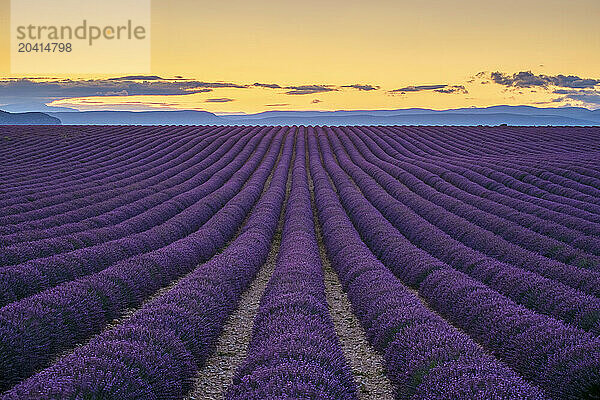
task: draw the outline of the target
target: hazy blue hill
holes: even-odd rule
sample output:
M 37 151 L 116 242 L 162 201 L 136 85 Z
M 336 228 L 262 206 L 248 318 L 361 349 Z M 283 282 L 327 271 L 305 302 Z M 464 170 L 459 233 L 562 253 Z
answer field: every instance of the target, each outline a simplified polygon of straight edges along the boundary
M 531 106 L 510 106 L 502 105 L 483 108 L 464 108 L 452 110 L 447 110 L 442 112 L 468 112 L 472 114 L 501 113 L 506 113 L 522 115 L 541 116 L 559 116 L 578 119 L 600 121 L 600 110 L 590 110 L 586 108 L 576 107 L 548 108 L 539 108 Z
M 189 110 L 177 111 L 148 111 L 144 112 L 112 111 L 54 112 L 48 114 L 59 119 L 64 124 L 101 125 L 318 125 L 470 125 L 498 125 L 503 124 L 525 126 L 547 125 L 570 126 L 600 126 L 600 110 L 593 111 L 585 108 L 570 107 L 566 108 L 540 108 L 529 106 L 493 106 L 484 108 L 462 108 L 446 110 L 431 110 L 419 108 L 392 110 L 291 111 L 269 111 L 255 114 L 217 115 L 209 112 Z
M 44 113 L 38 112 L 16 113 L 11 113 L 3 111 L 0 111 L 0 125 L 60 125 L 61 123 L 60 119 L 50 116 Z
M 229 115 L 223 118 L 242 124 L 274 124 L 278 125 L 297 124 L 353 125 L 361 124 L 385 125 L 497 125 L 501 124 L 530 126 L 535 125 L 566 125 L 570 126 L 585 125 L 600 125 L 600 110 L 593 111 L 583 108 L 540 108 L 529 106 L 493 106 L 484 108 L 464 108 L 445 110 L 433 110 L 418 108 L 387 110 L 311 111 L 271 111 L 248 115 Z
M 337 115 L 301 116 L 273 116 L 257 119 L 240 119 L 235 121 L 239 124 L 292 125 L 462 125 L 466 126 L 477 125 L 498 125 L 503 124 L 521 126 L 533 126 L 546 125 L 569 126 L 600 125 L 600 121 L 585 120 L 560 116 L 546 115 L 525 115 L 502 113 L 487 113 L 479 115 L 475 115 L 464 113 L 440 113 L 422 112 L 422 113 L 390 115 L 371 115 L 365 114 Z
M 456 120 L 460 125 L 469 124 L 484 124 L 488 121 L 497 121 L 488 115 L 493 114 L 507 117 L 506 121 L 499 123 L 509 123 L 521 121 L 527 125 L 539 123 L 540 117 L 560 117 L 564 119 L 565 124 L 580 123 L 584 124 L 600 120 L 600 110 L 592 111 L 585 108 L 572 107 L 568 108 L 539 108 L 531 106 L 494 106 L 483 108 L 461 108 L 445 110 L 434 110 L 419 108 L 415 108 L 391 110 L 361 110 L 319 111 L 271 111 L 248 115 L 235 115 L 227 116 L 227 119 L 241 121 L 264 119 L 274 120 L 287 118 L 291 119 L 304 118 L 318 119 L 329 118 L 333 120 L 352 117 L 363 119 L 367 117 L 375 117 L 379 118 L 392 117 L 399 119 L 405 119 L 409 116 L 421 121 L 423 115 L 430 116 L 433 122 L 446 119 Z M 560 123 L 560 119 L 552 119 L 553 123 Z M 454 116 L 449 118 L 440 116 L 449 114 Z M 518 117 L 524 116 L 535 117 L 531 119 Z
M 187 111 L 156 111 L 140 112 L 118 111 L 89 111 L 73 113 L 74 112 L 64 112 L 50 113 L 50 115 L 60 119 L 63 124 L 104 125 L 188 125 L 219 124 L 223 121 L 214 114 L 202 111 Z
M 56 112 L 79 112 L 78 110 L 71 108 L 67 107 L 53 106 L 49 106 L 44 103 L 34 102 L 23 102 L 19 103 L 16 103 L 1 105 L 0 108 L 3 111 L 14 113 L 33 112 L 40 112 L 48 114 Z

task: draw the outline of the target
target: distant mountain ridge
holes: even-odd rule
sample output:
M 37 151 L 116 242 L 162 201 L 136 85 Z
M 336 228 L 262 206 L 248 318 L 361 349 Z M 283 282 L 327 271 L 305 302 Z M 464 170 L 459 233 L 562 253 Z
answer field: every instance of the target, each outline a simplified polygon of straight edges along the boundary
M 143 112 L 121 111 L 96 111 L 74 112 L 62 112 L 50 113 L 50 115 L 59 119 L 66 125 L 201 125 L 206 124 L 223 125 L 223 120 L 219 117 L 211 112 L 188 110 L 183 110 L 179 111 L 147 111 Z
M 343 126 L 354 125 L 424 125 L 439 126 L 450 125 L 463 126 L 486 125 L 498 125 L 505 124 L 515 126 L 541 126 L 545 125 L 562 126 L 600 126 L 600 121 L 586 120 L 560 116 L 528 115 L 501 113 L 494 113 L 475 115 L 464 113 L 442 113 L 438 114 L 428 113 L 401 115 L 376 115 L 362 114 L 339 116 L 333 116 L 329 115 L 304 117 L 300 116 L 279 117 L 275 116 L 255 119 L 240 119 L 236 121 L 241 125 L 339 125 Z
M 503 124 L 519 126 L 537 126 L 544 125 L 567 126 L 600 126 L 600 110 L 592 110 L 577 107 L 555 108 L 541 108 L 530 106 L 510 106 L 503 105 L 481 108 L 462 108 L 442 110 L 415 108 L 392 110 L 350 110 L 328 111 L 269 111 L 253 114 L 238 114 L 218 115 L 204 111 L 187 110 L 134 112 L 130 111 L 67 111 L 34 113 L 56 118 L 66 125 L 80 124 L 85 125 L 434 125 L 498 125 Z
M 50 116 L 44 113 L 38 112 L 12 113 L 0 111 L 0 125 L 60 125 L 61 123 L 60 119 L 55 117 Z
M 328 111 L 269 111 L 250 115 L 228 116 L 228 118 L 241 121 L 254 120 L 268 120 L 308 118 L 319 120 L 328 118 L 332 121 L 345 122 L 355 119 L 363 121 L 381 119 L 383 123 L 396 120 L 401 124 L 424 124 L 429 117 L 431 125 L 442 124 L 446 121 L 453 121 L 460 125 L 499 124 L 548 125 L 596 125 L 600 124 L 600 110 L 590 110 L 586 108 L 573 107 L 563 108 L 541 108 L 530 106 L 508 106 L 502 105 L 482 108 L 460 108 L 444 110 L 436 110 L 417 108 L 390 110 L 350 110 Z

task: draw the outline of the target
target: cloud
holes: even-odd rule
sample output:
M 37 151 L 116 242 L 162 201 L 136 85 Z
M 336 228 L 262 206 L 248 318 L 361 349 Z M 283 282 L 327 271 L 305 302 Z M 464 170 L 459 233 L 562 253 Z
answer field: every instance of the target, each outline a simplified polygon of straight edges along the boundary
M 112 92 L 106 92 L 99 95 L 108 96 L 128 96 L 129 94 L 127 90 L 120 90 L 122 91 Z
M 552 102 L 576 101 L 582 103 L 586 106 L 594 108 L 598 108 L 600 105 L 600 90 L 563 89 L 553 90 L 554 95 L 555 94 L 563 95 L 561 97 L 553 99 Z
M 210 103 L 225 103 L 234 101 L 234 99 L 226 98 L 208 98 L 210 99 L 206 99 L 205 102 Z
M 337 91 L 341 88 L 352 88 L 361 91 L 372 91 L 380 89 L 380 87 L 367 84 L 359 84 L 345 85 L 337 87 L 334 85 L 329 85 L 311 84 L 296 86 L 287 86 L 274 83 L 256 83 L 250 86 L 256 87 L 274 89 L 285 89 L 290 90 L 284 94 L 295 95 L 301 95 L 326 92 Z
M 581 89 L 586 88 L 592 88 L 595 86 L 600 85 L 600 79 L 581 78 L 576 76 L 572 76 L 558 75 L 559 76 L 550 77 L 554 85 L 559 87 L 572 88 L 577 88 Z
M 341 86 L 326 84 L 287 85 L 275 83 L 256 82 L 252 84 L 219 81 L 215 82 L 209 82 L 191 79 L 186 79 L 179 75 L 172 78 L 166 78 L 156 75 L 129 75 L 117 77 L 98 79 L 75 79 L 53 78 L 40 79 L 36 78 L 0 78 L 0 98 L 6 103 L 33 102 L 44 103 L 73 98 L 117 96 L 172 96 L 205 93 L 224 88 L 231 89 L 247 89 L 252 88 L 283 89 L 279 94 L 290 95 L 315 95 L 323 93 L 340 91 L 344 88 L 353 89 L 363 92 L 369 92 L 379 90 L 380 86 L 365 84 L 353 84 Z M 449 90 L 446 85 L 434 85 L 436 86 L 410 87 L 404 89 L 411 91 L 430 89 L 441 89 L 445 88 L 447 93 L 459 91 L 457 89 Z M 211 102 L 226 102 L 217 100 Z
M 136 75 L 131 75 L 133 76 L 129 76 L 110 78 L 108 80 L 120 81 L 123 80 L 164 80 L 164 79 L 158 76 L 152 75 L 154 76 Z
M 291 95 L 306 95 L 336 91 L 338 91 L 342 88 L 352 88 L 361 91 L 371 91 L 380 89 L 380 87 L 366 84 L 358 84 L 339 86 L 332 85 L 312 84 L 293 86 L 288 86 L 272 83 L 254 83 L 252 86 L 256 87 L 274 89 L 284 89 L 289 90 L 284 94 Z
M 415 92 L 433 90 L 438 89 L 442 89 L 448 86 L 449 85 L 423 85 L 419 86 L 409 86 L 389 91 L 391 92 L 389 93 L 410 92 Z
M 362 91 L 378 90 L 379 86 L 357 84 L 338 87 L 334 85 L 310 84 L 294 86 L 287 86 L 274 83 L 256 83 L 250 86 L 271 89 L 284 89 L 289 90 L 283 94 L 290 95 L 306 95 L 336 91 L 338 91 L 342 88 L 353 88 Z
M 435 90 L 433 91 L 440 93 L 449 94 L 460 93 L 467 94 L 469 93 L 465 86 L 461 85 L 456 85 L 452 86 L 447 86 L 444 88 Z
M 255 83 L 251 86 L 257 87 L 274 89 L 278 89 L 283 88 L 278 84 L 259 83 Z
M 554 94 L 571 94 L 575 93 L 588 92 L 583 90 L 564 89 L 558 89 L 551 92 Z
M 541 74 L 537 75 L 530 71 L 523 71 L 511 74 L 507 74 L 502 72 L 497 71 L 492 73 L 481 72 L 476 75 L 480 78 L 485 79 L 503 86 L 517 88 L 526 88 L 539 87 L 544 88 L 555 87 L 579 89 L 592 88 L 600 84 L 600 79 L 584 78 L 573 75 L 547 75 Z
M 449 94 L 462 93 L 467 95 L 468 91 L 463 85 L 455 85 L 439 84 L 437 85 L 426 85 L 412 86 L 408 86 L 401 88 L 388 91 L 388 93 L 393 94 L 403 94 L 416 92 L 429 91 L 433 91 L 438 93 Z
M 116 78 L 83 80 L 57 79 L 46 81 L 25 78 L 13 79 L 0 79 L 0 98 L 12 101 L 37 99 L 47 101 L 69 98 L 105 96 L 126 96 L 149 95 L 165 96 L 172 95 L 186 95 L 210 92 L 215 89 L 224 88 L 235 88 L 246 89 L 248 85 L 226 82 L 208 82 L 193 80 L 163 80 L 159 77 L 134 76 Z
M 35 81 L 24 78 L 17 80 L 0 80 L 0 97 L 53 99 L 81 97 L 125 95 L 133 96 L 138 95 L 184 95 L 211 91 L 212 84 L 195 81 L 146 81 L 142 82 L 136 81 L 104 80 L 79 80 Z
M 525 72 L 521 72 L 515 73 L 511 76 L 500 72 L 492 72 L 489 77 L 491 81 L 497 84 L 505 86 L 520 87 L 532 87 L 539 86 L 543 87 L 548 86 L 549 82 L 541 76 L 534 75 L 531 71 Z
M 304 95 L 329 92 L 335 91 L 339 90 L 331 85 L 303 85 L 299 86 L 288 86 L 284 88 L 290 90 L 284 93 L 290 95 Z
M 380 86 L 374 86 L 366 84 L 354 84 L 352 85 L 345 85 L 341 87 L 346 88 L 352 88 L 356 89 L 360 91 L 370 91 L 379 90 L 380 88 Z
M 250 87 L 247 85 L 224 82 L 203 82 L 195 81 L 191 80 L 193 81 L 186 81 L 189 82 L 193 82 L 199 87 L 209 88 L 213 89 L 220 88 L 235 88 L 244 89 Z

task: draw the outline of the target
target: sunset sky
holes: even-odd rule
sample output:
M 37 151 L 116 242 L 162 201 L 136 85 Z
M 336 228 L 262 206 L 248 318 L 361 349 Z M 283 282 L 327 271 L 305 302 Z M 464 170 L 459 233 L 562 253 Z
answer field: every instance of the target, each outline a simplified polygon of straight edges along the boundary
M 141 110 L 162 108 L 195 109 L 221 113 L 281 110 L 392 109 L 415 107 L 439 109 L 506 104 L 522 104 L 549 107 L 572 105 L 600 109 L 600 0 L 508 0 L 498 1 L 454 0 L 318 0 L 230 0 L 214 1 L 192 0 L 152 0 L 151 72 L 135 78 L 113 80 L 124 75 L 26 75 L 10 73 L 9 0 L 0 0 L 0 105 L 19 103 L 42 103 L 81 109 L 118 109 Z M 142 75 L 132 70 L 130 75 Z

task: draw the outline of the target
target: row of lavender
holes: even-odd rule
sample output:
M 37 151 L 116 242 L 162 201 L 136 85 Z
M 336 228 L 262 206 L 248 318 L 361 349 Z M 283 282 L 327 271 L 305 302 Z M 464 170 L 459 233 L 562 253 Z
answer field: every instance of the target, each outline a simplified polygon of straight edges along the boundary
M 349 165 L 341 160 L 345 155 L 329 148 L 322 132 L 318 136 L 324 149 L 320 155 L 312 130 L 307 137 L 311 146 L 311 166 L 315 181 L 315 197 L 324 226 L 325 240 L 331 258 L 373 345 L 386 356 L 388 374 L 397 387 L 398 398 L 545 398 L 592 398 L 598 394 L 599 340 L 594 336 L 541 316 L 516 305 L 507 298 L 467 277 L 411 243 L 392 226 L 390 231 L 364 231 L 364 227 L 371 228 L 388 224 L 357 188 L 368 189 L 360 184 L 360 175 L 347 175 L 340 165 Z M 249 378 L 243 366 L 239 373 L 246 381 L 238 378 L 233 387 L 234 398 L 254 398 L 255 390 L 264 395 L 264 387 L 270 388 L 269 394 L 281 394 L 282 388 L 293 388 L 296 394 L 304 392 L 292 383 L 296 381 L 284 373 L 275 389 L 269 384 L 273 383 L 262 374 L 262 380 Z M 597 299 L 578 292 L 567 287 L 563 297 L 545 302 L 554 305 L 565 299 L 571 312 L 580 311 L 592 316 L 599 310 Z M 365 236 L 378 234 L 370 246 L 380 255 L 389 249 L 386 265 L 408 284 L 419 290 L 427 305 L 400 284 L 362 242 L 351 222 L 356 224 Z M 439 316 L 426 309 L 430 306 L 467 330 L 475 340 L 510 366 L 488 355 L 468 337 L 458 332 Z M 277 373 L 272 364 L 279 365 L 268 357 L 262 359 L 266 365 L 256 366 L 256 350 L 251 346 L 247 362 L 264 373 Z M 507 279 L 511 284 L 532 276 L 514 266 L 506 265 Z M 286 357 L 302 358 L 305 353 L 292 345 L 278 361 L 285 363 Z M 259 312 L 254 328 L 259 332 L 269 324 Z M 499 327 L 488 326 L 480 321 L 487 314 L 499 323 Z M 262 352 L 269 336 L 258 335 Z M 339 198 L 327 183 L 335 182 Z M 576 296 L 576 304 L 568 304 L 569 295 Z M 335 355 L 335 345 L 330 345 L 329 357 Z M 516 369 L 532 383 L 525 382 L 515 371 Z M 481 258 L 473 264 L 489 261 Z M 437 293 L 444 293 L 446 297 L 438 298 Z M 453 310 L 460 310 L 458 319 Z M 490 331 L 498 335 L 489 338 Z M 511 335 L 519 333 L 516 341 Z M 341 208 L 340 199 L 346 208 Z
M 38 189 L 48 189 L 48 185 L 53 186 L 54 194 L 59 194 L 59 187 L 68 187 L 69 183 L 75 182 L 79 183 L 110 179 L 114 168 L 115 179 L 127 170 L 130 163 L 149 156 L 148 162 L 152 162 L 165 154 L 159 154 L 152 158 L 152 152 L 160 152 L 163 147 L 186 141 L 180 129 L 174 129 L 169 132 L 159 128 L 147 129 L 98 127 L 91 129 L 84 127 L 46 129 L 43 135 L 26 130 L 14 132 L 13 140 L 4 143 L 12 148 L 6 156 L 6 170 L 2 171 L 5 183 L 0 191 L 3 206 L 20 203 L 21 195 L 27 195 L 27 200 L 32 201 L 46 197 L 46 193 L 40 193 Z M 194 130 L 195 134 L 201 135 L 202 130 Z M 74 131 L 79 134 L 73 136 Z
M 490 231 L 479 228 L 436 204 L 436 194 L 429 192 L 429 196 L 419 197 L 409 189 L 417 186 L 395 170 L 393 164 L 369 163 L 362 156 L 369 153 L 365 148 L 361 154 L 351 146 L 343 146 L 336 135 L 331 135 L 336 154 L 341 155 L 340 163 L 357 181 L 363 187 L 365 197 L 410 241 L 457 269 L 465 269 L 477 274 L 489 284 L 537 310 L 571 322 L 585 329 L 600 332 L 599 315 L 600 301 L 589 293 L 596 295 L 600 289 L 598 273 L 555 261 L 511 243 L 492 233 L 494 225 L 485 225 Z M 452 211 L 457 212 L 455 207 L 439 201 Z M 381 169 L 379 165 L 386 167 L 390 174 Z M 438 194 L 437 198 L 448 199 Z M 512 279 L 508 279 L 507 275 L 512 275 Z
M 261 175 L 271 174 L 270 183 L 254 207 L 238 236 L 225 250 L 194 270 L 164 295 L 147 304 L 122 324 L 94 338 L 91 342 L 65 357 L 52 366 L 15 387 L 3 397 L 7 399 L 38 398 L 54 399 L 60 398 L 156 399 L 182 398 L 189 389 L 194 375 L 209 355 L 229 313 L 235 308 L 240 295 L 249 284 L 267 257 L 285 200 L 289 166 L 293 155 L 294 134 L 287 134 L 277 166 L 273 171 L 274 160 L 261 167 Z M 197 245 L 192 241 L 180 245 L 193 252 Z
M 305 133 L 301 128 L 296 141 L 296 154 L 292 175 L 291 190 L 286 209 L 280 249 L 275 269 L 263 295 L 257 315 L 245 362 L 239 368 L 226 397 L 230 399 L 250 399 L 307 398 L 338 400 L 358 398 L 351 373 L 340 348 L 328 308 L 325 293 L 324 277 L 313 220 L 306 166 Z
M 314 198 L 329 257 L 373 346 L 385 356 L 387 373 L 398 389 L 398 398 L 593 398 L 600 390 L 599 314 L 595 190 L 599 187 L 589 146 L 595 142 L 576 129 L 573 143 L 566 142 L 560 131 L 549 130 L 547 140 L 539 141 L 540 131 L 489 129 L 476 137 L 469 129 L 381 128 L 298 129 L 293 179 L 277 267 L 261 302 L 248 355 L 227 395 L 232 399 L 316 396 L 323 398 L 355 398 L 356 392 L 333 329 L 323 292 L 322 273 L 313 223 L 307 175 L 314 180 Z M 143 171 L 112 178 L 109 163 L 98 162 L 100 187 L 129 191 L 132 185 L 155 185 L 153 190 L 102 208 L 92 208 L 103 191 L 94 186 L 92 158 L 76 141 L 63 144 L 80 157 L 84 166 L 71 183 L 66 175 L 53 182 L 47 196 L 26 199 L 49 176 L 35 167 L 8 162 L 14 178 L 1 187 L 18 189 L 22 199 L 12 202 L 9 196 L 2 213 L 5 266 L 0 271 L 14 293 L 0 310 L 0 370 L 5 389 L 23 380 L 61 353 L 100 331 L 127 307 L 136 307 L 159 288 L 193 270 L 187 278 L 124 322 L 7 392 L 7 398 L 181 398 L 209 353 L 229 312 L 266 258 L 282 206 L 296 128 L 206 129 L 170 136 L 170 150 L 157 157 L 169 165 L 159 181 Z M 103 138 L 115 140 L 115 154 L 127 154 L 127 146 L 118 132 Z M 59 169 L 70 163 L 65 151 L 43 166 Z M 113 213 L 104 225 L 93 225 L 114 209 L 135 204 L 130 214 Z M 133 135 L 147 158 L 154 154 L 142 135 Z M 239 236 L 221 253 L 209 259 L 232 238 L 248 216 Z M 40 227 L 27 225 L 34 214 L 45 220 Z M 230 191 L 218 189 L 208 167 Z M 101 140 L 87 144 L 104 156 Z M 24 148 L 45 140 L 32 134 Z M 72 199 L 59 193 L 72 185 Z M 259 200 L 269 174 L 273 181 Z M 91 213 L 75 214 L 79 203 Z M 51 159 L 35 148 L 34 152 L 45 160 Z M 29 171 L 32 180 L 20 182 Z M 156 192 L 165 197 L 148 200 Z
M 145 232 L 140 246 L 142 253 L 132 257 L 124 257 L 104 263 L 88 263 L 95 269 L 91 271 L 75 270 L 80 279 L 70 280 L 70 274 L 59 275 L 61 271 L 55 266 L 47 271 L 67 282 L 37 294 L 12 303 L 0 308 L 0 344 L 3 355 L 0 359 L 0 387 L 6 388 L 28 376 L 60 353 L 98 332 L 126 309 L 139 305 L 145 298 L 210 258 L 234 236 L 258 197 L 280 151 L 281 144 L 286 130 L 271 127 L 252 139 L 261 143 L 254 153 L 251 146 L 246 146 L 239 155 L 243 162 L 238 165 L 229 165 L 219 173 L 228 174 L 228 168 L 242 168 L 220 187 L 216 184 L 207 198 L 198 204 L 207 211 L 200 213 L 190 213 L 188 218 L 181 220 L 180 224 L 197 224 L 196 229 L 190 229 L 188 234 L 162 246 L 145 246 L 148 242 L 161 240 L 155 228 L 152 234 Z M 27 278 L 27 270 L 15 269 L 20 277 Z M 75 268 L 76 264 L 65 261 L 64 268 Z M 16 286 L 22 291 L 26 286 Z
M 405 133 L 411 134 L 411 130 L 382 128 L 374 130 L 395 142 L 396 150 L 409 159 L 427 161 L 435 165 L 441 165 L 475 180 L 484 187 L 565 214 L 571 214 L 578 218 L 595 222 L 599 221 L 597 213 L 590 210 L 598 208 L 583 201 L 577 201 L 570 197 L 579 197 L 577 191 L 573 192 L 572 188 L 577 187 L 579 191 L 597 190 L 600 186 L 597 168 L 596 144 L 597 130 L 591 128 L 587 130 L 587 138 L 584 142 L 572 137 L 574 130 L 559 130 L 557 137 L 553 137 L 548 130 L 536 129 L 537 139 L 533 144 L 547 152 L 542 156 L 517 153 L 514 148 L 522 148 L 528 141 L 528 137 L 521 137 L 523 130 L 510 131 L 512 136 L 504 135 L 497 139 L 491 137 L 486 133 L 483 137 L 491 140 L 489 146 L 498 148 L 490 151 L 493 155 L 497 151 L 501 157 L 480 157 L 475 159 L 462 157 L 454 157 L 450 154 L 440 155 L 435 151 L 419 152 L 409 146 L 410 142 L 406 138 Z M 428 142 L 427 127 L 412 132 L 421 135 L 418 144 L 422 146 Z M 465 135 L 477 136 L 478 132 L 474 129 L 469 129 L 461 136 L 452 138 L 458 142 L 465 141 Z M 568 193 L 552 194 L 561 188 L 568 189 Z M 594 203 L 598 203 L 597 196 L 585 196 Z M 451 137 L 454 131 L 449 128 L 442 132 Z M 511 139 L 518 143 L 507 146 L 502 142 L 507 142 Z M 563 148 L 562 152 L 551 151 L 552 148 Z M 444 145 L 452 152 L 453 148 L 449 143 Z M 477 153 L 477 148 L 469 147 L 470 151 Z M 524 172 L 527 167 L 532 173 Z M 441 136 L 439 131 L 436 136 Z
M 97 173 L 88 181 L 76 176 L 62 185 L 51 181 L 51 187 L 45 187 L 43 191 L 36 187 L 39 199 L 27 193 L 23 196 L 28 202 L 3 207 L 3 233 L 20 232 L 20 236 L 6 238 L 8 244 L 38 239 L 36 230 L 44 230 L 74 221 L 96 217 L 104 212 L 142 198 L 153 193 L 152 188 L 167 190 L 189 179 L 198 171 L 202 171 L 207 166 L 219 159 L 231 146 L 230 142 L 234 140 L 235 132 L 214 139 L 210 136 L 198 131 L 197 135 L 182 136 L 187 139 L 172 140 L 146 149 L 133 142 L 123 169 L 115 167 L 114 175 L 107 169 L 96 167 Z M 50 229 L 46 237 L 68 233 L 60 231 L 55 233 Z M 99 224 L 104 222 L 102 218 L 93 221 Z M 19 197 L 15 195 L 10 200 L 19 201 Z M 29 217 L 35 217 L 36 223 L 29 221 Z M 222 146 L 219 154 L 214 152 Z M 198 170 L 188 170 L 191 166 Z M 60 168 L 50 164 L 48 167 Z M 144 188 L 146 192 L 137 192 Z M 26 236 L 27 232 L 34 237 Z
M 506 240 L 527 248 L 527 249 L 565 263 L 580 266 L 588 263 L 590 268 L 597 266 L 600 247 L 600 240 L 583 232 L 563 228 L 562 233 L 557 223 L 548 222 L 534 215 L 530 217 L 524 226 L 520 226 L 520 221 L 514 218 L 514 209 L 499 204 L 498 206 L 484 195 L 469 195 L 441 178 L 448 173 L 448 169 L 437 168 L 437 174 L 426 169 L 426 163 L 415 164 L 396 159 L 389 154 L 394 154 L 394 148 L 388 144 L 380 137 L 371 138 L 367 135 L 362 135 L 358 132 L 349 132 L 349 137 L 367 163 L 375 164 L 389 174 L 399 180 L 417 195 L 453 212 L 459 217 L 488 230 Z M 554 238 L 544 235 L 558 232 L 562 235 Z M 472 184 L 475 191 L 477 186 Z
M 87 275 L 123 259 L 163 247 L 190 234 L 201 226 L 236 193 L 252 171 L 248 166 L 259 161 L 266 148 L 262 135 L 254 135 L 247 144 L 243 142 L 229 150 L 232 158 L 220 157 L 228 164 L 213 161 L 206 171 L 197 171 L 187 183 L 176 188 L 179 194 L 169 199 L 167 191 L 158 192 L 163 201 L 157 200 L 156 206 L 144 211 L 131 202 L 124 206 L 129 212 L 118 213 L 125 220 L 115 225 L 73 233 L 48 240 L 35 241 L 4 247 L 0 253 L 5 264 L 11 264 L 11 259 L 35 257 L 35 253 L 43 252 L 46 247 L 48 252 L 57 252 L 61 254 L 43 256 L 15 264 L 0 267 L 3 290 L 0 296 L 0 305 L 7 304 L 83 275 Z M 262 139 L 263 144 L 258 152 L 254 149 Z
M 539 399 L 544 398 L 540 391 L 524 381 L 504 365 L 488 355 L 467 336 L 453 327 L 433 312 L 412 292 L 399 281 L 377 258 L 363 242 L 353 224 L 358 216 L 364 222 L 374 217 L 359 208 L 362 197 L 353 184 L 337 165 L 332 153 L 326 150 L 320 151 L 316 136 L 311 134 L 308 139 L 311 153 L 311 171 L 315 188 L 315 199 L 323 229 L 324 241 L 333 265 L 373 346 L 385 356 L 387 373 L 398 389 L 398 397 L 419 399 L 468 398 Z M 346 212 L 354 207 L 356 214 Z M 404 257 L 410 259 L 411 255 L 409 251 Z M 341 200 L 347 208 L 342 207 Z
M 223 186 L 227 181 L 236 182 L 237 175 L 248 175 L 252 170 L 247 170 L 242 173 L 241 167 L 245 164 L 251 164 L 249 158 L 260 138 L 256 135 L 249 145 L 231 150 L 231 152 L 239 151 L 235 159 L 226 165 L 214 164 L 222 169 L 214 171 L 210 167 L 208 173 L 197 172 L 185 191 L 167 201 L 165 192 L 161 192 L 162 202 L 138 215 L 128 218 L 140 210 L 132 203 L 125 205 L 131 214 L 120 213 L 126 220 L 121 223 L 103 228 L 89 229 L 49 240 L 35 241 L 5 247 L 0 253 L 5 264 L 2 268 L 2 280 L 6 288 L 21 288 L 20 293 L 3 293 L 0 304 L 5 304 L 48 288 L 75 277 L 87 274 L 98 268 L 140 253 L 162 247 L 196 230 L 239 189 L 230 185 L 228 190 Z M 38 258 L 34 255 L 45 250 L 49 252 L 57 252 L 61 254 L 43 256 Z M 34 259 L 10 265 L 16 259 L 26 259 L 34 256 Z M 27 271 L 28 275 L 24 276 L 22 271 Z
M 523 263 L 520 268 L 484 255 L 448 236 L 409 207 L 410 196 L 398 180 L 386 180 L 392 188 L 384 186 L 383 173 L 360 161 L 360 155 L 349 146 L 341 143 L 348 140 L 343 134 L 330 131 L 318 135 L 326 165 L 338 189 L 340 199 L 362 237 L 372 250 L 404 283 L 415 288 L 432 308 L 462 328 L 473 338 L 532 382 L 538 385 L 554 398 L 587 398 L 598 394 L 600 381 L 600 341 L 597 336 L 575 328 L 571 324 L 598 333 L 599 302 L 598 298 L 531 273 L 525 269 L 534 263 Z M 597 278 L 596 274 L 587 270 L 572 268 L 567 276 L 576 280 L 578 274 Z M 541 315 L 541 313 L 562 317 L 569 325 Z M 452 215 L 445 214 L 434 221 L 441 225 Z M 552 264 L 551 269 L 560 276 L 561 264 Z M 508 297 L 538 312 L 538 314 L 514 303 Z M 438 210 L 433 206 L 428 206 L 427 211 Z

